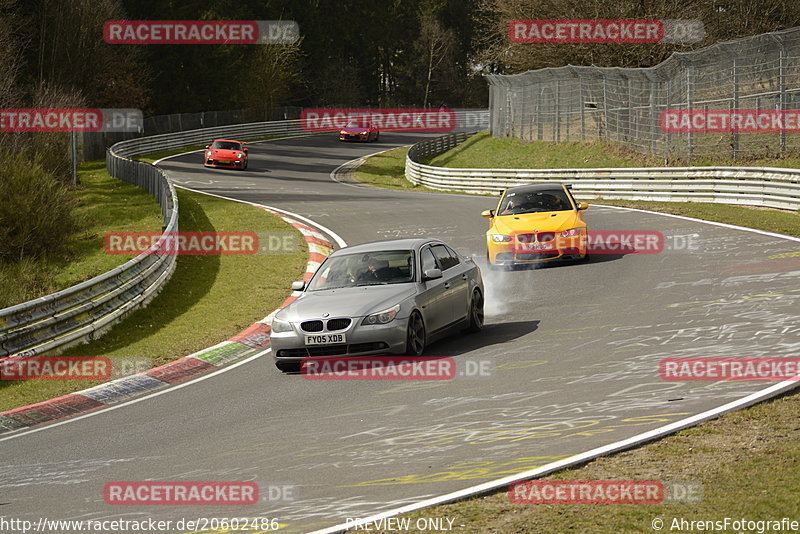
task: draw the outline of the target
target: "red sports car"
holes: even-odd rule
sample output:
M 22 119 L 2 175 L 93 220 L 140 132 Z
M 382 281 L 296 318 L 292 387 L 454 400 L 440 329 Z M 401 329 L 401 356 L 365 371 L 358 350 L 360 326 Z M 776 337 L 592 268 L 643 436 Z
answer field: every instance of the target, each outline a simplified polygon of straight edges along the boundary
M 245 143 L 233 140 L 218 139 L 213 141 L 211 145 L 206 146 L 204 153 L 204 167 L 214 167 L 235 168 L 243 170 L 247 169 L 248 165 L 248 150 L 244 145 Z
M 339 141 L 363 141 L 367 142 L 376 141 L 379 139 L 379 129 L 367 121 L 351 121 L 346 127 L 341 129 L 339 133 Z

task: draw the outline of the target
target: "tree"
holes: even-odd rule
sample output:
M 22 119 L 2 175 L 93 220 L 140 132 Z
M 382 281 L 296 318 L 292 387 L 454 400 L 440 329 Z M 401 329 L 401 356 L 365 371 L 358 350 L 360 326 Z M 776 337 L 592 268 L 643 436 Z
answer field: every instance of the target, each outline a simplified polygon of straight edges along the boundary
M 453 50 L 457 44 L 453 30 L 444 28 L 435 17 L 428 15 L 421 20 L 419 37 L 415 42 L 415 49 L 423 63 L 425 83 L 424 87 L 423 106 L 428 108 L 431 84 L 434 74 L 443 63 L 452 65 L 453 57 Z

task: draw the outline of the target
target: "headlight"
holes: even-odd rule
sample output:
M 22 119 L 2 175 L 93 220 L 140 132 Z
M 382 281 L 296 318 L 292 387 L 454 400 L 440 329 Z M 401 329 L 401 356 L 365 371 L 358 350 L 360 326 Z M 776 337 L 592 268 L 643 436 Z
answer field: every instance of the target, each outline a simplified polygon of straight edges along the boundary
M 213 151 L 208 151 L 207 153 L 207 157 L 211 157 L 213 153 L 211 152 Z
M 579 236 L 582 229 L 583 228 L 575 228 L 567 230 L 561 232 L 561 237 L 570 237 Z
M 281 320 L 276 318 L 274 318 L 272 323 L 271 330 L 276 333 L 285 332 L 289 332 L 293 330 L 291 326 L 290 322 Z
M 363 135 L 367 135 L 368 133 L 367 131 L 363 131 L 359 134 Z
M 364 318 L 362 322 L 362 325 L 386 324 L 392 321 L 400 310 L 400 306 L 399 304 L 392 307 L 374 314 L 369 315 Z
M 492 234 L 491 237 L 493 241 L 497 243 L 502 242 L 508 242 L 512 241 L 512 237 L 507 235 L 496 234 Z
M 243 153 L 238 153 L 237 156 L 237 158 L 241 159 L 243 157 Z

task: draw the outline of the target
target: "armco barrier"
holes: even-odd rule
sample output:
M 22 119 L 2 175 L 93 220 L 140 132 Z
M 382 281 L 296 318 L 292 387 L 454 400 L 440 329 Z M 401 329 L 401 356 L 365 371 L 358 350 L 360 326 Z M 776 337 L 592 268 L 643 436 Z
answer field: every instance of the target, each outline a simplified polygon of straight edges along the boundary
M 77 285 L 47 296 L 0 310 L 0 356 L 31 356 L 92 339 L 129 312 L 147 303 L 160 289 L 174 271 L 176 259 L 174 255 L 153 253 L 163 245 L 163 238 L 153 246 L 150 253 L 146 252 L 110 271 Z M 178 231 L 178 205 L 175 190 L 162 172 L 152 166 L 116 156 L 113 146 L 107 153 L 107 166 L 110 174 L 127 182 L 140 186 L 155 196 L 161 205 L 165 232 Z
M 93 339 L 129 312 L 147 303 L 163 286 L 175 269 L 176 257 L 170 254 L 144 253 L 115 269 L 80 284 L 47 296 L 0 310 L 0 358 L 10 356 L 31 356 Z M 155 196 L 161 205 L 165 232 L 178 232 L 178 205 L 176 193 L 165 174 L 154 166 L 130 159 L 133 155 L 206 144 L 217 138 L 254 139 L 305 134 L 300 120 L 287 120 L 214 127 L 138 138 L 119 142 L 107 150 L 106 165 L 110 175 L 143 188 Z M 454 110 L 457 119 L 458 129 L 484 127 L 488 124 L 488 110 Z M 164 246 L 160 240 L 154 247 Z
M 781 168 L 747 167 L 681 167 L 647 168 L 561 169 L 489 169 L 436 167 L 420 163 L 421 158 L 434 156 L 455 147 L 469 137 L 470 133 L 454 133 L 423 141 L 412 146 L 407 153 L 405 172 L 407 179 L 413 183 L 437 190 L 454 190 L 477 193 L 497 193 L 508 187 L 535 182 L 557 181 L 571 183 L 573 195 L 582 200 L 594 198 L 659 201 L 690 201 L 758 206 L 794 210 L 800 209 L 800 170 Z

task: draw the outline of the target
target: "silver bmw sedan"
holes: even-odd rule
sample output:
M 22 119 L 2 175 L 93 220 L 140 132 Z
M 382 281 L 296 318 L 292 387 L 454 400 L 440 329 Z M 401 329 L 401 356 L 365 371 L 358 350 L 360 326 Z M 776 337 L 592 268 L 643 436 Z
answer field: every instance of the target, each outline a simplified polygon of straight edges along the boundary
M 271 327 L 271 346 L 277 367 L 284 371 L 297 370 L 304 358 L 318 356 L 392 354 L 422 355 L 427 345 L 438 338 L 460 330 L 478 332 L 483 326 L 484 287 L 479 268 L 471 258 L 463 256 L 438 239 L 417 238 L 382 241 L 346 247 L 336 251 L 323 262 L 308 283 L 296 282 L 291 287 L 303 294 L 275 315 Z

